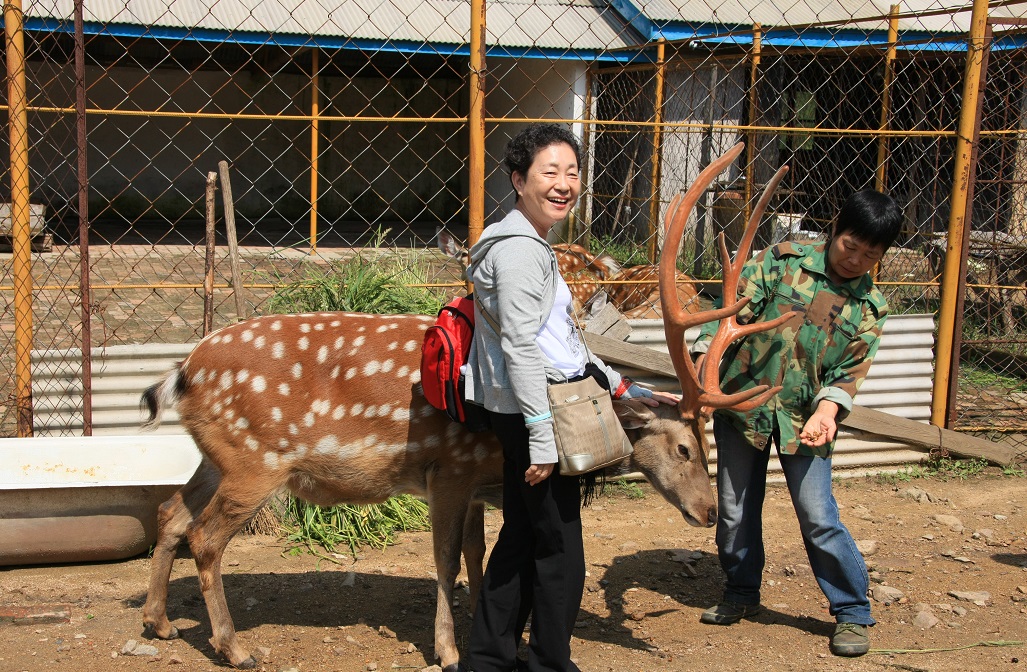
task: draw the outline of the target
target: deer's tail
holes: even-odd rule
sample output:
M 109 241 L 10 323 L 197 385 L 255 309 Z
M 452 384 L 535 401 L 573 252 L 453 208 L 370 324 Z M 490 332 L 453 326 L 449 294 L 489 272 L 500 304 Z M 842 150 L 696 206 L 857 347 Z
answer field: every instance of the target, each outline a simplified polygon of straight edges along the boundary
M 161 381 L 149 387 L 143 392 L 140 402 L 140 409 L 148 413 L 149 417 L 142 423 L 142 428 L 146 430 L 155 429 L 159 427 L 164 410 L 174 405 L 185 392 L 186 380 L 182 370 L 182 362 L 179 362 Z

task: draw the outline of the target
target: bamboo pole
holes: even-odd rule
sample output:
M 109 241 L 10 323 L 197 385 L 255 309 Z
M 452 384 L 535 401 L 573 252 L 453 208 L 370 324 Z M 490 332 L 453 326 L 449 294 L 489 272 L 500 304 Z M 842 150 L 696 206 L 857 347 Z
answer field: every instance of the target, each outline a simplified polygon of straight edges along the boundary
M 83 0 L 74 0 L 74 40 L 77 162 L 79 226 L 80 278 L 79 292 L 80 300 L 82 369 L 82 406 L 83 436 L 92 436 L 91 304 L 89 238 L 88 175 L 85 63 Z
M 311 98 L 311 163 L 310 186 L 310 254 L 316 253 L 317 243 L 317 218 L 319 158 L 319 51 L 315 48 L 312 53 Z
M 651 183 L 649 225 L 649 249 L 648 254 L 651 261 L 657 262 L 658 248 L 662 246 L 661 234 L 663 228 L 659 225 L 660 205 L 660 172 L 662 137 L 663 108 L 666 72 L 665 52 L 666 48 L 666 38 L 660 37 L 657 46 L 657 55 L 654 108 L 654 125 L 651 160 Z
M 882 100 L 879 128 L 883 131 L 888 129 L 891 110 L 891 100 L 890 91 L 894 74 L 894 63 L 897 51 L 898 16 L 900 9 L 899 4 L 892 4 L 890 9 L 888 35 L 888 45 L 885 55 Z M 878 144 L 877 168 L 875 176 L 875 189 L 882 192 L 886 186 L 887 170 L 888 135 L 881 135 Z
M 222 159 L 218 165 L 223 196 L 224 214 L 228 247 L 234 299 L 236 307 L 236 318 L 238 322 L 247 318 L 243 291 L 236 225 L 234 215 L 234 202 L 228 163 Z
M 762 29 L 760 22 L 755 22 L 752 28 L 752 50 L 750 60 L 750 76 L 748 101 L 749 113 L 749 127 L 755 126 L 759 117 L 758 102 L 758 70 L 761 60 Z M 746 133 L 746 151 L 743 222 L 747 222 L 751 212 L 751 202 L 755 172 L 755 160 L 758 151 L 755 140 L 755 130 L 750 129 Z
M 947 243 L 941 290 L 941 303 L 938 320 L 938 336 L 936 348 L 935 376 L 932 397 L 931 422 L 940 427 L 944 426 L 948 413 L 947 409 L 955 326 L 960 262 L 966 215 L 967 191 L 974 172 L 972 161 L 973 137 L 985 41 L 988 9 L 988 0 L 974 0 L 971 17 L 961 108 L 954 155 L 953 184 L 949 201 L 950 208 Z
M 486 0 L 471 0 L 470 63 L 470 92 L 468 121 L 469 133 L 469 148 L 468 169 L 469 173 L 468 210 L 468 247 L 477 242 L 483 232 L 485 213 L 485 79 L 486 57 Z
M 17 416 L 17 433 L 19 437 L 30 437 L 33 433 L 33 413 L 31 367 L 31 353 L 33 337 L 30 210 L 27 104 L 23 16 L 21 0 L 6 0 L 3 11 L 5 28 L 8 87 L 9 150 L 10 155 L 12 260 L 13 282 L 15 289 L 14 305 L 15 323 L 15 388 Z

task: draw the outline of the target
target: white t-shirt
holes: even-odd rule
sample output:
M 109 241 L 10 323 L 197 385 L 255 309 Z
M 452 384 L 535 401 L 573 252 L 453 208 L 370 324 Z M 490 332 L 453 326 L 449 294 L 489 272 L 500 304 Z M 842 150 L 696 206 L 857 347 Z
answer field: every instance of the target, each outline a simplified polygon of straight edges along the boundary
M 562 277 L 557 276 L 557 285 L 553 309 L 537 335 L 536 342 L 542 352 L 549 360 L 553 367 L 561 371 L 569 378 L 582 374 L 584 370 L 584 351 L 576 328 L 573 321 L 571 303 L 572 297 L 568 286 Z

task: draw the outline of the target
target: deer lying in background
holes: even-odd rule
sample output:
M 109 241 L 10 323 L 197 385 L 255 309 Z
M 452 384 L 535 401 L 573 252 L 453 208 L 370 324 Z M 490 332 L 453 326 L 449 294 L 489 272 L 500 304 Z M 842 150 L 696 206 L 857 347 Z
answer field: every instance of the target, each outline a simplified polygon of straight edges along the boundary
M 610 279 L 615 282 L 608 282 L 606 286 L 610 302 L 628 319 L 658 319 L 662 317 L 662 302 L 658 283 L 659 273 L 659 265 L 640 265 L 622 269 Z M 686 312 L 693 313 L 700 312 L 699 296 L 692 278 L 678 271 L 675 281 L 675 304 L 683 307 Z
M 593 255 L 582 245 L 560 243 L 552 245 L 557 260 L 559 272 L 567 283 L 572 296 L 572 309 L 576 315 L 583 315 L 585 306 L 603 288 L 603 283 L 613 277 L 622 270 L 618 262 L 608 254 Z M 459 239 L 446 229 L 440 228 L 437 232 L 438 246 L 446 255 L 457 260 L 465 270 L 469 262 L 469 250 Z
M 317 313 L 258 317 L 225 328 L 203 339 L 182 363 L 142 395 L 152 427 L 175 401 L 180 418 L 204 457 L 188 484 L 161 506 L 143 620 L 147 633 L 167 640 L 179 635 L 166 613 L 169 577 L 179 543 L 186 538 L 193 553 L 212 628 L 211 645 L 235 667 L 252 668 L 258 664 L 238 640 L 226 600 L 219 565 L 228 542 L 274 494 L 285 489 L 314 504 L 373 503 L 404 492 L 424 497 L 429 505 L 437 577 L 435 652 L 447 672 L 456 670 L 458 658 L 452 610 L 453 590 L 463 550 L 473 607 L 481 581 L 484 552 L 484 506 L 477 498 L 480 488 L 501 483 L 502 450 L 492 434 L 472 434 L 427 403 L 419 388 L 420 348 L 425 331 L 435 319 L 427 316 Z M 717 509 L 709 478 L 704 408 L 759 403 L 775 391 L 759 389 L 728 397 L 718 393 L 717 355 L 742 332 L 725 319 L 707 354 L 706 376 L 701 384 L 687 354 L 684 332 L 689 325 L 734 315 L 743 304 L 697 315 L 676 308 L 664 311 L 665 329 L 683 394 L 680 406 L 651 408 L 637 401 L 615 401 L 616 411 L 635 448 L 629 467 L 642 473 L 691 525 L 709 527 L 715 523 Z M 741 150 L 737 148 L 704 171 L 668 217 L 669 231 L 679 239 L 691 207 L 710 182 Z M 673 252 L 660 262 L 664 307 L 673 302 Z M 767 197 L 755 211 L 751 223 L 758 221 Z M 677 250 L 673 237 L 664 249 Z M 671 282 L 662 282 L 666 264 Z

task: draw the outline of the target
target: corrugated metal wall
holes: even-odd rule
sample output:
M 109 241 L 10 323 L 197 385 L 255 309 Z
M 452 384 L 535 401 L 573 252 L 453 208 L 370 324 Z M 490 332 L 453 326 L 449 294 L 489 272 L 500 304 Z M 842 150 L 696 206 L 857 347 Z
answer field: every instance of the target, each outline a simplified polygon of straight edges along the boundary
M 929 419 L 933 369 L 934 315 L 894 315 L 887 321 L 878 356 L 857 398 L 858 404 L 924 423 Z M 177 362 L 185 358 L 195 344 L 147 344 L 93 349 L 93 418 L 94 436 L 137 434 L 143 415 L 139 409 L 140 393 L 156 381 Z M 62 351 L 42 351 L 33 354 L 35 415 L 35 431 L 37 436 L 55 436 L 66 432 L 67 427 L 81 427 L 81 376 L 78 353 Z M 919 461 L 925 453 L 902 444 L 843 430 L 834 461 L 836 467 L 880 467 Z M 631 320 L 632 332 L 627 341 L 667 351 L 662 322 L 655 320 Z M 678 380 L 620 367 L 623 372 L 639 381 L 663 390 L 679 391 Z M 174 412 L 166 415 L 158 432 L 166 434 L 182 433 Z M 776 459 L 771 459 L 771 471 L 779 471 Z M 697 329 L 686 334 L 690 341 L 699 333 Z

